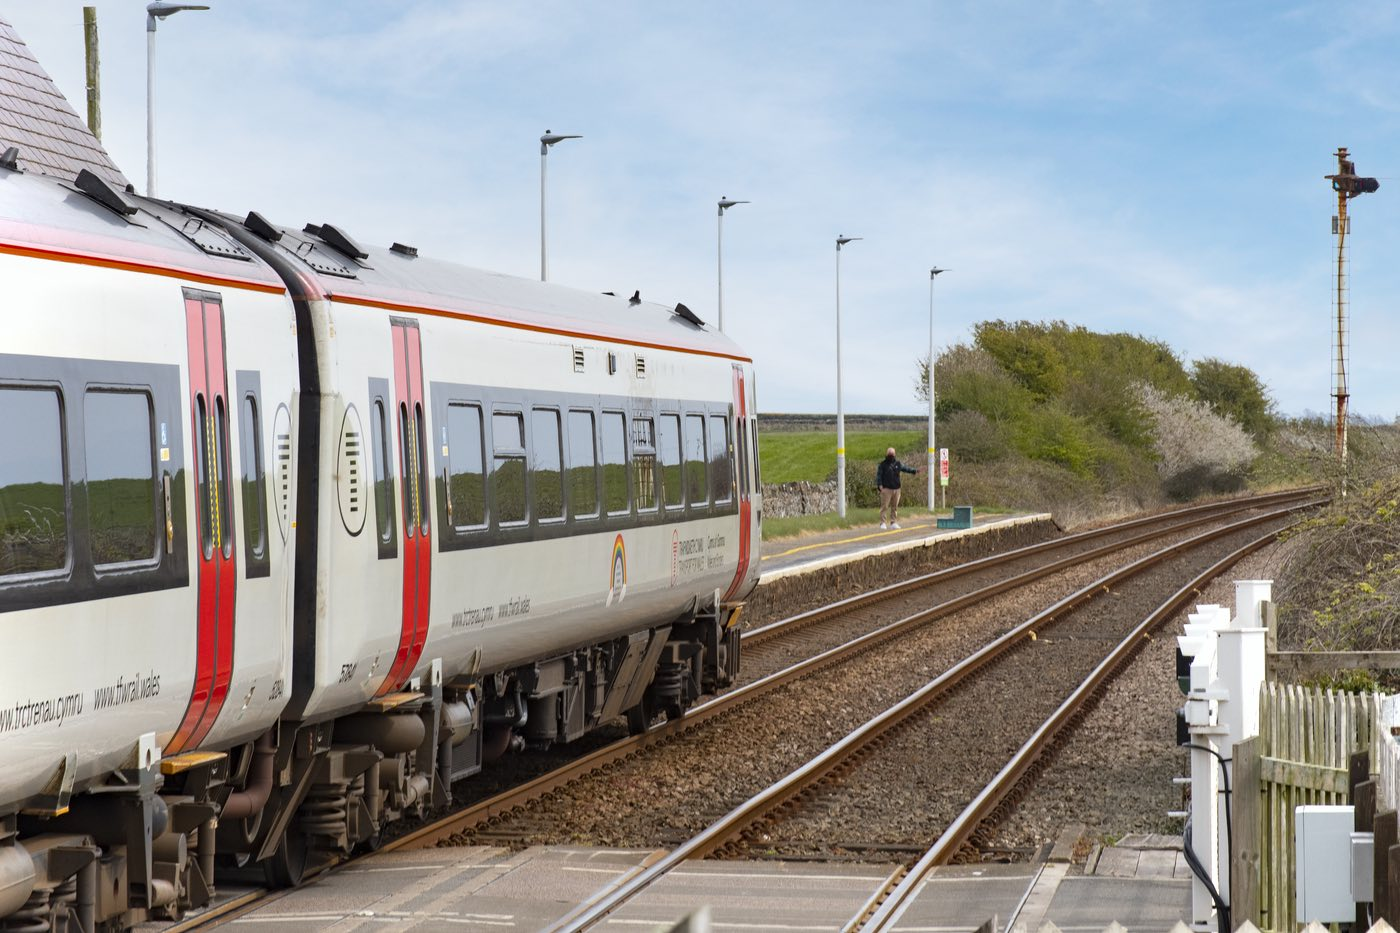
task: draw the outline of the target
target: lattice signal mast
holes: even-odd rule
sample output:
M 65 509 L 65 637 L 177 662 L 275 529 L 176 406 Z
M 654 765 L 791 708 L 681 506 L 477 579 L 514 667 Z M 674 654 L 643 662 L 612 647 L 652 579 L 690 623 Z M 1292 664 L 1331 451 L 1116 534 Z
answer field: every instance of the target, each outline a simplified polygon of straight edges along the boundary
M 1348 157 L 1348 149 L 1342 147 L 1337 150 L 1338 170 L 1336 174 L 1326 176 L 1338 197 L 1338 213 L 1331 219 L 1337 249 L 1334 304 L 1335 316 L 1335 331 L 1333 337 L 1333 396 L 1335 400 L 1335 451 L 1339 461 L 1345 466 L 1347 455 L 1347 425 L 1349 394 L 1347 374 L 1349 341 L 1347 314 L 1349 301 L 1349 290 L 1346 253 L 1347 237 L 1349 233 L 1348 201 L 1360 194 L 1377 192 L 1379 184 L 1376 178 L 1356 176 L 1353 162 Z

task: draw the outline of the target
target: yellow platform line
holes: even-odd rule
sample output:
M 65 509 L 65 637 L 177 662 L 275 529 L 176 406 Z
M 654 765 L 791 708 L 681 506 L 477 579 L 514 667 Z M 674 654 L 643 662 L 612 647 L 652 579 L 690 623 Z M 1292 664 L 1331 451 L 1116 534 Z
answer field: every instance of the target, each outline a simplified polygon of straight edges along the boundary
M 913 530 L 921 527 L 925 528 L 932 527 L 917 523 L 904 528 L 879 531 L 850 538 L 816 543 L 800 546 L 772 555 L 774 559 L 780 558 L 812 549 L 831 547 L 899 534 L 904 531 Z

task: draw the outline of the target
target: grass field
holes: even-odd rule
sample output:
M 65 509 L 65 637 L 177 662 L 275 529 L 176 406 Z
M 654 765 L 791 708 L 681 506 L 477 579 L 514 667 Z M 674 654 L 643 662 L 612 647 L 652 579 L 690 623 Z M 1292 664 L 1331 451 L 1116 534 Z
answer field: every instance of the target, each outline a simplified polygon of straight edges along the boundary
M 834 431 L 819 431 L 770 432 L 759 434 L 762 482 L 773 484 L 798 481 L 821 482 L 835 474 L 835 435 Z M 917 430 L 846 432 L 847 459 L 876 461 L 883 458 L 886 448 L 894 446 L 907 463 L 909 451 L 923 451 L 926 447 L 926 432 Z

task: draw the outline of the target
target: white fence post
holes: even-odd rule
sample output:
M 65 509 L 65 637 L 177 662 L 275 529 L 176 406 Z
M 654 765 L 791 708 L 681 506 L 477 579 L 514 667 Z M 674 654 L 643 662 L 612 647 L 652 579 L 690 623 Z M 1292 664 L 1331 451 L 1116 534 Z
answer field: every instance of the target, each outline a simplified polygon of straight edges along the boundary
M 1260 626 L 1260 603 L 1270 598 L 1271 581 L 1241 581 L 1236 584 L 1237 611 L 1232 621 L 1228 608 L 1205 604 L 1189 615 L 1184 634 L 1178 639 L 1183 653 L 1192 657 L 1190 687 L 1184 711 L 1191 740 L 1191 827 L 1193 851 L 1221 899 L 1228 902 L 1230 887 L 1228 834 L 1220 830 L 1229 823 L 1218 755 L 1229 754 L 1235 744 L 1258 734 L 1259 692 L 1265 673 L 1265 629 Z M 1192 878 L 1192 926 L 1198 930 L 1214 929 L 1216 923 L 1214 902 L 1204 881 Z

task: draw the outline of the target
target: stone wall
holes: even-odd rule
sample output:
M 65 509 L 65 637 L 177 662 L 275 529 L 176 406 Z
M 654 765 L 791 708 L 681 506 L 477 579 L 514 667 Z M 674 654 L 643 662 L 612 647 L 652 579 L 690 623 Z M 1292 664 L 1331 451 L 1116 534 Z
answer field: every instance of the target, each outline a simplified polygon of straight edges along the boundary
M 778 484 L 764 484 L 762 488 L 764 518 L 780 518 L 814 514 L 831 513 L 836 511 L 836 484 L 834 479 L 823 483 L 814 483 L 803 481 Z

